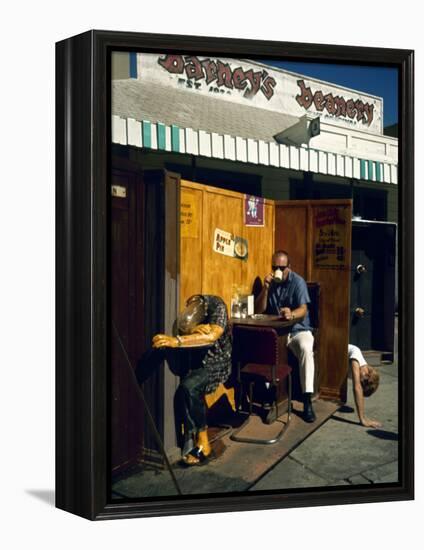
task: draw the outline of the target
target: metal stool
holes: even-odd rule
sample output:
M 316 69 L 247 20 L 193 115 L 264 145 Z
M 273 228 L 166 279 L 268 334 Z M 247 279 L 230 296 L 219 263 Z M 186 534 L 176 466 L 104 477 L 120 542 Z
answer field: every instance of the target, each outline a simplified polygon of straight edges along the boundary
M 231 436 L 232 440 L 241 442 L 261 444 L 273 444 L 280 440 L 290 423 L 291 400 L 291 367 L 280 361 L 280 352 L 277 332 L 273 328 L 267 327 L 256 327 L 236 325 L 233 328 L 233 356 L 237 365 L 237 380 L 242 398 L 244 393 L 243 375 L 253 376 L 269 384 L 276 390 L 278 383 L 287 378 L 288 382 L 288 416 L 287 421 L 282 429 L 275 437 L 268 439 L 261 439 L 245 437 L 237 435 L 248 423 L 252 414 L 253 388 L 255 381 L 249 380 L 249 410 L 247 419 Z M 279 416 L 277 396 L 278 392 L 274 391 L 274 400 L 272 404 L 276 411 L 275 418 Z M 240 403 L 243 399 L 239 399 L 238 407 L 240 411 Z

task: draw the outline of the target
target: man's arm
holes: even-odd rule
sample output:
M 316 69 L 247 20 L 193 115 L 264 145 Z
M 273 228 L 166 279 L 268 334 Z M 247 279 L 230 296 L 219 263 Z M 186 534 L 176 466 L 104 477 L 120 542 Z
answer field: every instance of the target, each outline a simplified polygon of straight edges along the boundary
M 376 428 L 381 427 L 381 423 L 375 420 L 369 419 L 365 416 L 365 411 L 364 398 L 362 386 L 360 380 L 360 367 L 358 361 L 354 360 L 351 360 L 352 376 L 352 382 L 354 398 L 357 412 L 360 423 L 362 426 Z
M 301 304 L 300 306 L 292 310 L 291 309 L 287 307 L 283 308 L 280 309 L 280 313 L 282 317 L 286 320 L 300 321 L 304 318 L 307 312 L 307 305 L 305 304 Z
M 267 306 L 269 288 L 273 278 L 273 276 L 270 272 L 265 278 L 261 291 L 255 300 L 255 313 L 262 313 L 266 310 Z
M 213 324 L 204 324 L 196 326 L 192 334 L 175 337 L 162 334 L 158 334 L 153 337 L 153 348 L 170 347 L 172 348 L 212 343 L 216 340 L 223 334 L 224 330 L 221 326 Z

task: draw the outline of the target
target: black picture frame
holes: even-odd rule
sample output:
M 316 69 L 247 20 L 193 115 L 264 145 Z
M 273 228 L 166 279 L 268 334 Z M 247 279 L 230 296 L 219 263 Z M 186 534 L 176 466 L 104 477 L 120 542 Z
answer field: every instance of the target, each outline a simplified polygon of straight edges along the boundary
M 57 43 L 56 48 L 56 363 L 56 507 L 92 520 L 167 515 L 219 512 L 371 502 L 406 500 L 414 498 L 414 368 L 413 344 L 414 293 L 414 224 L 413 211 L 414 189 L 414 55 L 412 50 L 387 49 L 238 39 L 99 31 L 90 31 Z M 108 319 L 107 208 L 108 159 L 111 133 L 109 102 L 110 72 L 109 61 L 111 51 L 120 49 L 153 52 L 203 53 L 232 57 L 255 57 L 330 61 L 386 65 L 399 68 L 399 215 L 401 220 L 399 235 L 399 406 L 400 415 L 399 483 L 389 485 L 337 487 L 318 491 L 304 490 L 286 493 L 167 498 L 137 502 L 111 503 L 108 498 L 108 464 L 107 435 L 108 431 L 107 354 L 110 331 Z

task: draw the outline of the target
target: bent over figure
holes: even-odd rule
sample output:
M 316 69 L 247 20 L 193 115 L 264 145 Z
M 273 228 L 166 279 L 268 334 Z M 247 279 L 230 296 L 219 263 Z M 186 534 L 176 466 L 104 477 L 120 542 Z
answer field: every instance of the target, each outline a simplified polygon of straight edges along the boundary
M 177 318 L 178 336 L 173 336 L 162 334 L 155 335 L 152 340 L 154 351 L 159 352 L 167 348 L 192 347 L 207 345 L 205 349 L 199 348 L 187 352 L 192 354 L 192 360 L 189 369 L 183 367 L 180 373 L 181 377 L 175 396 L 175 405 L 177 417 L 181 418 L 183 429 L 183 434 L 182 454 L 184 463 L 189 466 L 204 463 L 213 452 L 208 438 L 207 429 L 205 395 L 214 391 L 220 383 L 225 382 L 231 373 L 231 353 L 232 349 L 227 310 L 225 303 L 220 297 L 212 295 L 194 295 L 188 299 L 185 310 Z M 140 382 L 145 379 L 148 369 L 142 360 L 138 367 L 137 377 Z
M 382 426 L 381 422 L 366 417 L 365 412 L 364 397 L 369 397 L 378 389 L 380 377 L 378 371 L 367 363 L 359 347 L 349 344 L 348 347 L 348 356 L 352 374 L 352 387 L 357 414 L 361 425 L 367 427 L 377 428 Z

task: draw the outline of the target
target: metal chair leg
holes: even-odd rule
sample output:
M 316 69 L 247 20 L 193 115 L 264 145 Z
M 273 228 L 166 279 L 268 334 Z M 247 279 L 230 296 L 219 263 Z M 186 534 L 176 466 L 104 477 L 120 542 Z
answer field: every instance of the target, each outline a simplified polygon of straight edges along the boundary
M 291 373 L 288 376 L 288 404 L 287 421 L 282 428 L 278 434 L 274 437 L 270 439 L 262 439 L 250 438 L 236 435 L 246 426 L 250 419 L 251 413 L 249 415 L 247 419 L 230 437 L 231 440 L 239 442 L 258 444 L 268 445 L 276 443 L 280 440 L 286 431 L 290 423 L 291 417 L 291 394 L 292 390 Z M 278 415 L 278 404 L 276 398 L 275 403 L 277 410 Z M 251 384 L 250 386 L 249 392 L 251 395 Z M 277 422 L 280 422 L 277 415 Z M 251 401 L 249 408 L 251 411 Z

